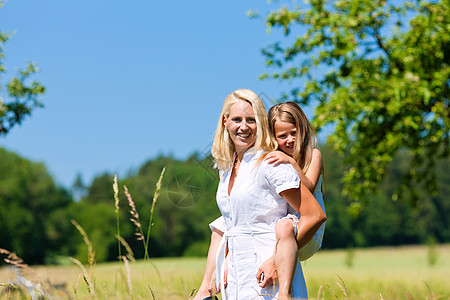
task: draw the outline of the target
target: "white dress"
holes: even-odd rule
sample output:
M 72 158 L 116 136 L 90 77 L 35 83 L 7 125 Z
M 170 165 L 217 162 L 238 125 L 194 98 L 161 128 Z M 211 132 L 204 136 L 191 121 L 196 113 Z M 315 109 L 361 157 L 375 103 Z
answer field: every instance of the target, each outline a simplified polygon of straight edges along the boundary
M 258 159 L 264 152 L 258 150 L 255 154 L 251 148 L 245 153 L 242 161 L 230 195 L 228 195 L 228 189 L 231 170 L 223 172 L 217 191 L 217 202 L 226 224 L 226 229 L 217 253 L 216 261 L 217 273 L 217 282 L 223 281 L 225 253 L 226 245 L 228 245 L 228 259 L 227 288 L 224 290 L 222 285 L 222 299 L 272 299 L 278 295 L 278 285 L 263 288 L 259 287 L 256 277 L 258 269 L 265 260 L 272 256 L 276 242 L 275 231 L 275 223 L 287 214 L 288 203 L 278 194 L 285 190 L 299 187 L 300 181 L 296 172 L 291 165 L 281 164 L 275 167 L 263 161 L 256 165 Z M 297 260 L 297 264 L 292 287 L 292 296 L 299 299 L 307 297 L 307 290 L 300 263 Z

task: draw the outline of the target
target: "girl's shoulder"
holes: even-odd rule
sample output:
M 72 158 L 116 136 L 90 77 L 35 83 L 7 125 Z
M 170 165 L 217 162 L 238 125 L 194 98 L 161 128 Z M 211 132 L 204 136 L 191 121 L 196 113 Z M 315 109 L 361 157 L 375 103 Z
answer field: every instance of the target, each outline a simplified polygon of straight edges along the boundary
M 322 159 L 320 150 L 317 148 L 313 148 L 312 155 L 312 160 L 316 160 L 317 159 L 321 160 Z

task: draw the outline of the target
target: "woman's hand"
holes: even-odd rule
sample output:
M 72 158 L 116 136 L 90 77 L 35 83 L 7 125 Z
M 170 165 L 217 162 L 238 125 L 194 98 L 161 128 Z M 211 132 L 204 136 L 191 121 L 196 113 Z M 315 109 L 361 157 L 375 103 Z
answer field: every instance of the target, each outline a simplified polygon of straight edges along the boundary
M 257 275 L 257 280 L 260 287 L 266 287 L 270 285 L 274 282 L 277 282 L 278 278 L 276 267 L 272 255 L 270 258 L 263 262 L 263 263 L 258 270 Z
M 273 163 L 275 167 L 276 166 L 282 163 L 289 164 L 295 163 L 295 160 L 294 162 L 293 158 L 281 151 L 274 151 L 269 153 L 265 156 L 265 162 L 266 160 L 269 164 Z

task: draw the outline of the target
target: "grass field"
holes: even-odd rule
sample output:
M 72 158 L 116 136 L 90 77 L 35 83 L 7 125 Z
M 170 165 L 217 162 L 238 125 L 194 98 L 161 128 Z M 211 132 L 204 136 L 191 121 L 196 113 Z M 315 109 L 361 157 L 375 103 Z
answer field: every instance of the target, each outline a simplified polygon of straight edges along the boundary
M 429 249 L 425 246 L 359 249 L 355 249 L 353 253 L 346 250 L 321 251 L 302 265 L 307 283 L 310 299 L 450 299 L 450 245 L 442 245 L 437 248 L 437 262 L 433 267 L 429 266 L 427 257 Z M 94 267 L 92 274 L 95 285 L 95 291 L 97 299 L 189 299 L 192 290 L 200 285 L 206 258 L 155 258 L 145 264 L 141 261 L 130 264 L 128 271 L 124 264 L 115 263 L 99 264 Z M 79 276 L 81 270 L 76 266 L 32 267 L 38 277 L 54 283 L 65 283 L 73 298 L 84 299 L 94 298 L 90 296 L 83 278 Z M 0 284 L 8 283 L 14 276 L 8 268 L 0 268 Z M 4 294 L 1 299 L 9 299 L 9 294 Z M 350 258 L 353 262 L 352 267 L 348 267 Z M 128 273 L 132 284 L 127 284 Z

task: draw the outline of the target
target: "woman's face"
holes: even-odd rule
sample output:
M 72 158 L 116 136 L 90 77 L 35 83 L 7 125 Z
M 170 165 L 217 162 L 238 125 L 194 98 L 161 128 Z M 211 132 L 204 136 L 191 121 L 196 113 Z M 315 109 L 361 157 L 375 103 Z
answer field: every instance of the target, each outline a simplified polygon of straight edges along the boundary
M 279 120 L 277 120 L 274 124 L 275 136 L 279 146 L 279 149 L 285 153 L 292 157 L 293 156 L 294 146 L 296 134 L 296 129 L 295 125 L 290 123 Z
M 246 101 L 239 101 L 231 106 L 230 111 L 230 115 L 224 120 L 224 124 L 228 131 L 229 135 L 231 139 L 234 144 L 236 151 L 239 154 L 243 153 L 248 149 L 255 143 L 257 128 L 256 120 L 254 112 L 252 106 Z

